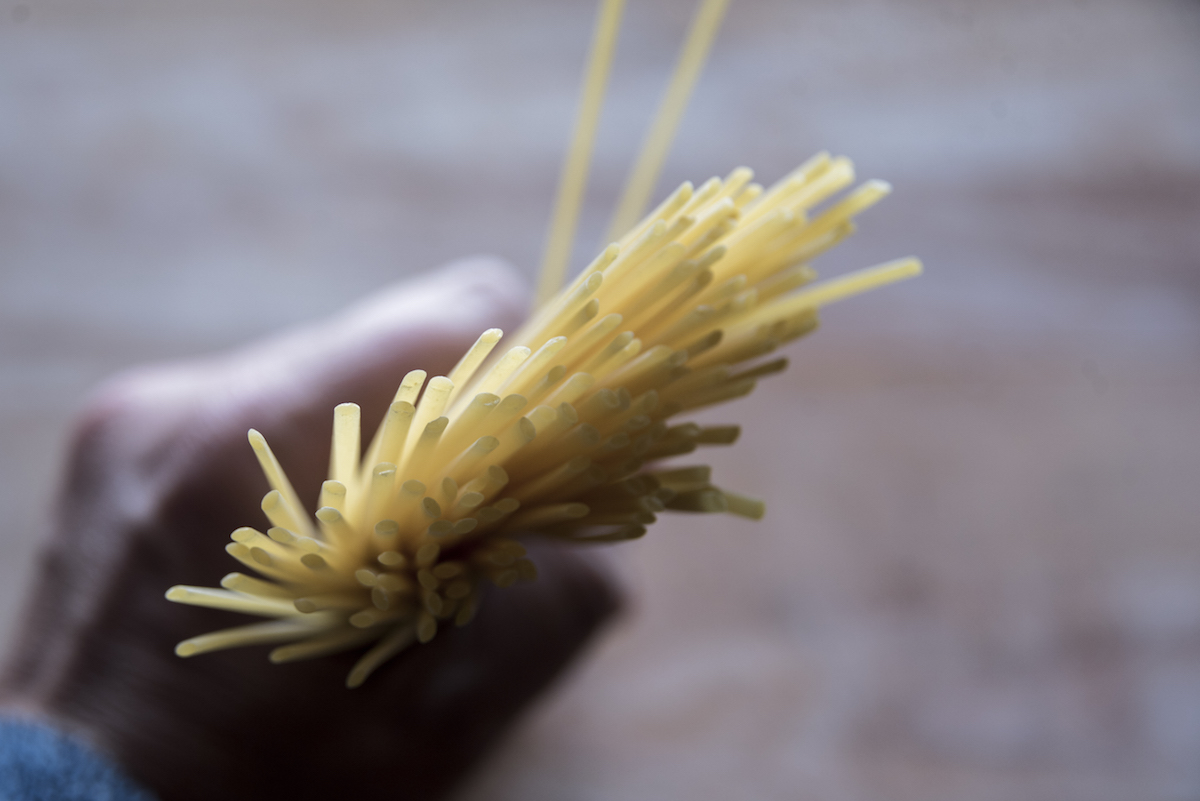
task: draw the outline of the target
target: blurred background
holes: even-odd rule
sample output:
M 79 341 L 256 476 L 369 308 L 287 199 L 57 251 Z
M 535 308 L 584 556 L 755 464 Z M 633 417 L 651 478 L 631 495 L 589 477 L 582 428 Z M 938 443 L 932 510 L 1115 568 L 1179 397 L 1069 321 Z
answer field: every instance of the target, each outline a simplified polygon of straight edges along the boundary
M 860 235 L 816 264 L 827 274 L 914 253 L 926 260 L 926 277 L 828 310 L 821 333 L 791 349 L 791 370 L 712 418 L 749 423 L 737 448 L 712 454 L 718 481 L 769 499 L 767 520 L 667 518 L 643 541 L 613 551 L 631 593 L 626 615 L 523 724 L 463 797 L 482 799 L 1200 799 L 1200 3 L 1109 0 L 735 0 L 686 118 L 659 191 L 748 164 L 768 183 L 820 148 L 854 157 L 862 176 L 891 180 L 896 193 L 860 219 Z M 7 640 L 58 480 L 69 422 L 91 386 L 124 366 L 220 350 L 325 315 L 389 283 L 462 255 L 492 251 L 534 276 L 596 8 L 589 2 L 191 1 L 0 3 L 0 631 Z M 576 264 L 597 248 L 613 202 L 668 76 L 694 4 L 688 0 L 631 1 L 597 150 Z

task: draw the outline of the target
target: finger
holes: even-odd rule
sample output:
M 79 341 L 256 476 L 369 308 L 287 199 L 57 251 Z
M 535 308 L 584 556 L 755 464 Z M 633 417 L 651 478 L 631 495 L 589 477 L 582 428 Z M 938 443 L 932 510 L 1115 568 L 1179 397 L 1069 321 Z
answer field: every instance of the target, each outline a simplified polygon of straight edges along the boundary
M 257 518 L 259 500 L 268 487 L 245 437 L 249 427 L 263 432 L 307 507 L 316 500 L 329 463 L 329 445 L 334 405 L 348 401 L 361 404 L 364 439 L 369 437 L 405 372 L 420 367 L 435 375 L 448 370 L 483 329 L 516 325 L 525 305 L 522 283 L 511 267 L 495 258 L 475 258 L 455 263 L 418 279 L 401 283 L 331 318 L 213 358 L 140 369 L 111 381 L 90 403 L 76 434 L 68 490 L 75 495 L 104 495 L 111 505 L 120 500 L 113 492 L 112 464 L 124 465 L 137 479 L 131 483 L 159 501 L 154 517 L 200 533 L 224 532 Z

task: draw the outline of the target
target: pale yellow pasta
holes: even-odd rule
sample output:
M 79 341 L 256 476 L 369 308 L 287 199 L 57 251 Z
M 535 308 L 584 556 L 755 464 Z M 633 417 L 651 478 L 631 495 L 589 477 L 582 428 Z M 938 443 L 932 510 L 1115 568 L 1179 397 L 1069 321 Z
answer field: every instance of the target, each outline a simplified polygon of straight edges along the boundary
M 626 219 L 641 210 L 726 5 L 725 0 L 702 0 L 677 70 L 618 212 L 615 239 L 570 285 L 560 289 L 622 6 L 620 0 L 603 0 L 580 116 L 551 233 L 536 312 L 504 349 L 499 328 L 486 330 L 447 377 L 417 371 L 406 374 L 376 434 L 363 449 L 357 405 L 344 403 L 335 408 L 329 478 L 310 517 L 264 438 L 253 429 L 248 437 L 272 489 L 262 502 L 270 530 L 238 529 L 226 550 L 262 578 L 230 573 L 219 589 L 173 586 L 167 599 L 276 619 L 192 638 L 177 647 L 181 657 L 244 644 L 274 644 L 270 659 L 282 663 L 370 645 L 346 681 L 356 687 L 374 670 L 411 644 L 430 641 L 446 625 L 465 625 L 474 616 L 485 581 L 502 587 L 537 576 L 516 536 L 534 535 L 583 545 L 640 538 L 661 512 L 726 512 L 757 520 L 765 513 L 762 502 L 713 485 L 707 465 L 659 465 L 705 446 L 733 444 L 738 426 L 701 426 L 679 418 L 687 412 L 740 397 L 786 366 L 786 359 L 762 360 L 777 347 L 814 329 L 820 307 L 921 272 L 920 262 L 908 257 L 820 283 L 808 262 L 853 231 L 853 218 L 889 192 L 888 184 L 873 180 L 837 198 L 855 179 L 850 160 L 820 153 L 765 191 L 746 167 L 696 188 L 686 182 L 640 222 Z

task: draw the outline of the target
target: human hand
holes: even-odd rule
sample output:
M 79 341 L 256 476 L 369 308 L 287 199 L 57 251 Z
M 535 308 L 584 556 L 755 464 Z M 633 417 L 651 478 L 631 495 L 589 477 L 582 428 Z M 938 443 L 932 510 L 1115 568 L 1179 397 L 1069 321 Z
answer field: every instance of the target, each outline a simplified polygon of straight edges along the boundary
M 252 425 L 267 437 L 303 499 L 314 507 L 327 467 L 333 406 L 342 401 L 359 402 L 364 421 L 380 420 L 400 378 L 410 369 L 446 372 L 485 327 L 518 323 L 524 303 L 518 280 L 499 262 L 477 258 L 396 288 L 323 324 L 297 331 L 215 358 L 137 370 L 112 381 L 88 404 L 75 435 L 51 540 L 0 689 L 6 702 L 82 735 L 117 759 L 130 774 L 167 801 L 188 799 L 343 798 L 372 793 L 407 799 L 441 798 L 449 792 L 533 697 L 555 677 L 617 606 L 610 580 L 577 553 L 546 547 L 530 552 L 540 571 L 536 582 L 495 592 L 472 623 L 407 651 L 354 692 L 343 685 L 356 653 L 279 666 L 269 664 L 264 649 L 234 650 L 184 659 L 174 656 L 174 644 L 195 634 L 247 622 L 241 615 L 168 603 L 162 593 L 175 583 L 214 585 L 236 566 L 221 548 L 232 529 L 261 520 L 260 500 L 267 487 L 245 435 Z

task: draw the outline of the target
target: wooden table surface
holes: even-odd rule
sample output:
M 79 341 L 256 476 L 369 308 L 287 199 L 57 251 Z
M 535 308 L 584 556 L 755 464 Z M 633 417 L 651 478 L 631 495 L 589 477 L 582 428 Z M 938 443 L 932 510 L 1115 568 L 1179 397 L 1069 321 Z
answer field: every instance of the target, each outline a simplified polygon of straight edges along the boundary
M 923 279 L 828 310 L 822 332 L 791 349 L 792 369 L 712 418 L 747 423 L 738 447 L 712 456 L 719 478 L 769 499 L 766 521 L 666 519 L 644 541 L 611 551 L 632 596 L 626 615 L 526 721 L 464 796 L 472 801 L 515 799 L 1180 799 L 1200 797 L 1200 5 L 1185 2 L 944 0 L 767 2 L 740 0 L 720 36 L 659 189 L 749 164 L 767 182 L 823 147 L 855 158 L 862 176 L 892 180 L 896 194 L 863 217 L 858 237 L 816 265 L 830 273 L 911 253 L 925 258 Z M 499 252 L 533 276 L 592 21 L 592 3 L 195 2 L 21 3 L 0 2 L 0 510 L 0 635 L 10 632 L 57 479 L 67 425 L 89 388 L 122 366 L 225 349 L 281 327 L 315 319 L 392 282 L 469 252 Z M 600 137 L 578 258 L 592 251 L 682 38 L 691 2 L 632 1 Z

